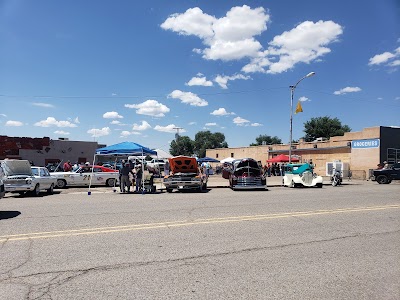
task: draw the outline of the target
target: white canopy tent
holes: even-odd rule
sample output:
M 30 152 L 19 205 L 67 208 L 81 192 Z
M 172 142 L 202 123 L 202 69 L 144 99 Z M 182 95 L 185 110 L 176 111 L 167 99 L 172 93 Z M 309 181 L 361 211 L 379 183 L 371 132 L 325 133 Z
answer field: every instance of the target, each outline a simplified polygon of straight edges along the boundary
M 235 160 L 236 160 L 236 158 L 228 157 L 222 160 L 220 160 L 220 163 L 223 163 L 221 164 L 225 163 L 229 163 Z

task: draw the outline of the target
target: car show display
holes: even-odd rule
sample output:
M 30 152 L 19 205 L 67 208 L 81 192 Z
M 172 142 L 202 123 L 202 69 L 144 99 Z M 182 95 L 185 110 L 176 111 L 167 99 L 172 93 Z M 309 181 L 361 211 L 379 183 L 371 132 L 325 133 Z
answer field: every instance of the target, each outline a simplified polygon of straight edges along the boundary
M 286 164 L 284 174 L 282 181 L 282 185 L 289 187 L 315 187 L 322 188 L 323 184 L 323 178 L 314 173 L 313 169 L 313 165 L 308 163 L 301 163 L 297 164 Z
M 10 159 L 1 161 L 1 166 L 4 172 L 4 182 L 5 192 L 18 193 L 22 195 L 28 192 L 35 196 L 39 195 L 40 191 L 46 191 L 50 194 L 53 193 L 53 189 L 56 183 L 56 178 L 50 175 L 47 169 L 43 167 L 31 168 L 30 162 L 27 160 L 13 160 Z
M 267 185 L 265 176 L 262 168 L 257 161 L 251 158 L 246 158 L 242 159 L 235 160 L 230 163 L 226 163 L 226 166 L 223 171 L 223 176 L 225 179 L 229 179 L 229 185 L 232 190 L 247 189 L 266 189 Z
M 57 178 L 57 188 L 64 188 L 67 186 L 89 186 L 90 184 L 95 185 L 105 185 L 111 187 L 115 186 L 115 185 L 118 180 L 119 176 L 119 172 L 116 170 L 97 165 L 92 166 L 90 165 L 82 165 L 77 170 L 68 172 L 56 172 L 50 173 Z
M 179 191 L 184 190 L 190 190 L 205 191 L 207 188 L 207 176 L 200 171 L 196 158 L 192 157 L 182 156 L 176 156 L 178 157 L 169 158 L 170 168 L 170 174 L 164 177 L 163 182 L 167 192 L 171 193 L 175 189 Z

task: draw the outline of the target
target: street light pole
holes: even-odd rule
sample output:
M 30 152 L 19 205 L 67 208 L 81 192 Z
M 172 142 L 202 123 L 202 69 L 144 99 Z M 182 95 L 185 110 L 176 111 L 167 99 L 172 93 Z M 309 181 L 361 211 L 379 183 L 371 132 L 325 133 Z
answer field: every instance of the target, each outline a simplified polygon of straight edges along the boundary
M 293 123 L 293 105 L 294 91 L 299 83 L 304 79 L 312 76 L 315 75 L 315 72 L 310 72 L 299 80 L 297 82 L 295 85 L 290 86 L 291 92 L 290 111 L 290 132 L 289 151 L 289 163 L 291 163 L 292 153 L 292 143 L 293 137 L 292 139 Z

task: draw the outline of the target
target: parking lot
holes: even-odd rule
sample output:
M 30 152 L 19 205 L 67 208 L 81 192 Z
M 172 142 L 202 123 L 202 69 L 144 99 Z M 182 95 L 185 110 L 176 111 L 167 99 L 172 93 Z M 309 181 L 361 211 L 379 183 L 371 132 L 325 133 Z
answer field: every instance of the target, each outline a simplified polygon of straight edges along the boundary
M 326 185 L 321 189 L 313 188 L 291 189 L 273 185 L 266 191 L 233 191 L 228 188 L 216 188 L 223 183 L 216 179 L 205 193 L 183 192 L 147 194 L 120 194 L 107 187 L 94 187 L 89 197 L 86 187 L 57 190 L 55 194 L 36 197 L 24 197 L 8 195 L 0 201 L 1 273 L 0 277 L 1 299 L 271 299 L 398 299 L 400 287 L 400 211 L 399 184 L 380 185 L 374 182 L 347 182 L 338 188 Z

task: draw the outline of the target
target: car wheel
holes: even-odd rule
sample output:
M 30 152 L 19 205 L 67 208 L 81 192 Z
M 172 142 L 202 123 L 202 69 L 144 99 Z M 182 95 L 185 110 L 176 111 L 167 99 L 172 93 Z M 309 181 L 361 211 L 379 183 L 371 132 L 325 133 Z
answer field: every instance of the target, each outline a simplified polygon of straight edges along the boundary
M 165 190 L 169 193 L 172 193 L 173 189 L 168 188 Z
M 60 188 L 65 188 L 67 184 L 65 180 L 61 179 L 58 179 L 57 182 L 57 187 Z
M 111 178 L 113 179 L 109 179 L 106 181 L 106 185 L 109 187 L 113 187 L 115 183 L 115 179 Z
M 323 184 L 321 183 L 317 183 L 316 186 L 318 188 L 322 188 Z
M 32 190 L 32 195 L 36 197 L 39 196 L 40 192 L 40 188 L 39 184 L 36 184 L 36 185 L 33 191 Z
M 54 190 L 54 186 L 53 182 L 48 190 L 47 188 L 47 193 L 49 194 L 53 194 Z
M 376 181 L 380 184 L 387 184 L 389 182 L 388 178 L 384 175 L 379 175 L 376 179 Z

